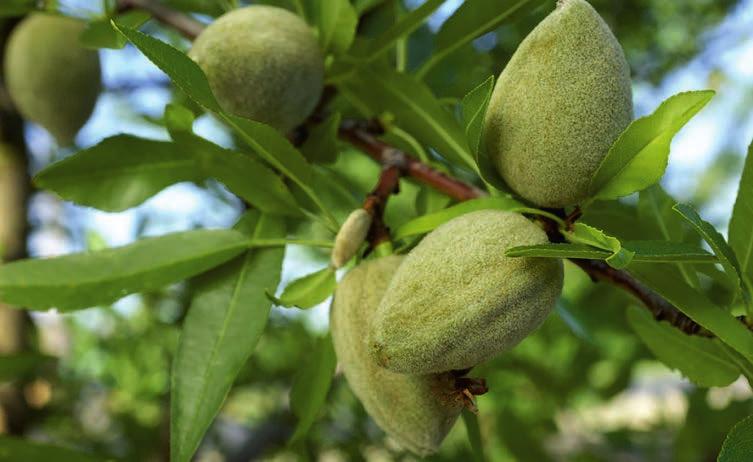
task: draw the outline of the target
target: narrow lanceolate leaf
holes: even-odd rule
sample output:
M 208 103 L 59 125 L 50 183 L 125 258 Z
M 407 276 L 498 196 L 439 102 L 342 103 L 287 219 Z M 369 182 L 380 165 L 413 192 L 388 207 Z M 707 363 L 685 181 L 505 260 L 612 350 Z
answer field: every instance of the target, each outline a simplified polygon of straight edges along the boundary
M 290 394 L 290 403 L 291 409 L 298 419 L 297 425 L 290 442 L 295 442 L 304 437 L 317 418 L 326 400 L 335 370 L 337 360 L 330 334 L 319 340 L 310 357 L 302 363 L 294 379 Z
M 712 264 L 717 262 L 716 257 L 702 249 L 688 244 L 663 241 L 627 241 L 622 244 L 622 248 L 633 253 L 632 262 L 642 262 L 669 263 L 673 262 L 706 263 Z M 511 248 L 506 252 L 506 256 L 521 257 L 576 258 L 606 260 L 614 254 L 610 251 L 582 244 L 564 244 L 545 244 L 529 246 L 522 246 Z
M 737 196 L 729 226 L 729 243 L 735 252 L 739 261 L 742 276 L 749 291 L 753 292 L 753 143 L 748 151 Z
M 431 56 L 418 71 L 417 75 L 421 78 L 427 74 L 433 67 L 450 54 L 480 36 L 498 27 L 515 12 L 540 2 L 536 0 L 466 0 L 442 26 L 436 36 L 436 48 Z
M 243 141 L 249 145 L 256 154 L 301 187 L 317 206 L 332 228 L 337 228 L 337 222 L 317 195 L 311 182 L 312 178 L 311 167 L 299 151 L 282 135 L 274 129 L 264 124 L 228 114 L 222 111 L 212 93 L 205 75 L 199 66 L 186 55 L 168 44 L 119 23 L 114 26 L 133 43 L 141 52 L 170 77 L 178 87 L 198 104 L 211 111 L 236 131 Z
M 425 21 L 445 0 L 428 0 L 417 8 L 402 17 L 395 23 L 374 39 L 369 45 L 364 57 L 368 60 L 373 60 L 377 58 L 394 46 L 397 41 L 407 36 L 423 24 Z
M 641 191 L 639 196 L 638 209 L 638 216 L 642 224 L 651 228 L 656 228 L 657 236 L 669 241 L 680 242 L 685 238 L 684 220 L 671 208 L 677 203 L 658 183 Z M 679 267 L 684 279 L 693 287 L 698 288 L 699 282 L 698 276 L 692 267 L 687 265 L 680 265 Z
M 106 139 L 91 148 L 79 152 L 44 169 L 33 180 L 39 187 L 53 191 L 65 200 L 111 212 L 121 211 L 136 206 L 168 186 L 183 181 L 201 181 L 203 178 L 193 157 L 175 143 L 145 139 L 129 135 L 119 135 Z
M 323 302 L 334 292 L 336 285 L 335 269 L 329 266 L 323 269 L 307 275 L 294 281 L 287 285 L 279 298 L 271 297 L 275 304 L 286 307 L 297 307 L 303 309 L 311 308 Z
M 678 269 L 672 265 L 633 262 L 628 269 L 629 272 L 672 304 L 698 324 L 711 332 L 722 341 L 740 353 L 750 361 L 753 360 L 753 333 L 727 311 L 717 306 L 702 293 L 694 289 L 683 281 Z
M 264 294 L 266 290 L 274 290 L 279 282 L 284 248 L 252 249 L 243 255 L 197 278 L 194 297 L 184 324 L 173 368 L 171 410 L 171 461 L 185 462 L 190 461 L 204 434 L 219 411 L 239 371 L 253 351 L 266 325 L 271 304 Z M 253 211 L 243 226 L 254 229 L 250 236 L 254 239 L 285 237 L 284 223 L 280 219 Z
M 197 230 L 144 239 L 133 244 L 91 253 L 82 253 L 53 258 L 23 260 L 0 266 L 0 300 L 13 305 L 33 309 L 57 308 L 64 311 L 84 308 L 111 303 L 128 294 L 143 291 L 154 290 L 203 272 L 220 264 L 243 252 L 248 244 L 249 239 L 240 233 L 230 230 Z
M 301 148 L 302 153 L 309 162 L 331 164 L 337 160 L 339 150 L 337 142 L 338 131 L 341 119 L 340 113 L 334 113 L 327 118 L 324 122 L 311 128 L 309 135 Z
M 652 114 L 633 121 L 614 143 L 591 180 L 589 191 L 591 196 L 598 199 L 615 199 L 641 190 L 659 181 L 667 166 L 671 142 L 676 133 L 697 113 L 707 104 L 714 95 L 712 90 L 679 93 L 665 100 Z
M 232 192 L 263 212 L 282 216 L 301 217 L 302 215 L 293 196 L 278 174 L 254 158 L 244 153 L 225 149 L 198 136 L 191 134 L 185 134 L 180 137 L 179 144 L 197 156 L 202 171 L 206 176 L 214 178 L 226 185 Z
M 494 87 L 494 76 L 491 76 L 482 83 L 466 94 L 462 100 L 462 113 L 465 126 L 465 131 L 468 142 L 474 155 L 477 155 L 479 148 L 485 115 Z
M 116 460 L 108 457 L 91 455 L 87 453 L 61 447 L 31 441 L 27 439 L 23 439 L 6 436 L 0 436 L 0 461 L 9 462 L 17 461 L 32 462 L 44 461 L 67 462 L 113 462 Z
M 468 439 L 474 458 L 475 462 L 485 462 L 485 458 L 482 438 L 477 416 L 472 412 L 467 409 L 463 409 L 462 414 L 462 418 L 465 426 Z
M 315 2 L 315 16 L 321 48 L 326 52 L 337 54 L 341 54 L 347 51 L 350 47 L 354 39 L 358 20 L 358 15 L 349 0 L 331 0 Z
M 738 378 L 740 374 L 739 368 L 729 360 L 718 340 L 688 335 L 664 322 L 657 322 L 644 308 L 630 308 L 627 313 L 629 322 L 632 328 L 656 357 L 669 367 L 678 370 L 690 380 L 701 387 L 724 386 L 728 385 Z
M 357 107 L 365 106 L 366 116 L 378 116 L 385 112 L 393 114 L 399 126 L 405 129 L 423 144 L 435 148 L 440 155 L 454 162 L 475 170 L 475 161 L 466 141 L 463 130 L 450 113 L 446 111 L 427 86 L 413 77 L 383 66 L 362 68 L 339 87 Z
M 741 285 L 741 270 L 735 254 L 722 235 L 709 223 L 703 220 L 693 208 L 685 204 L 676 204 L 674 208 L 703 238 L 713 250 L 729 279 L 735 283 L 734 287 L 744 289 Z
M 746 462 L 750 460 L 753 453 L 753 415 L 737 423 L 732 429 L 726 437 L 717 460 L 719 462 Z
M 168 75 L 181 90 L 198 104 L 214 112 L 221 112 L 219 105 L 215 99 L 204 73 L 196 63 L 178 50 L 166 43 L 131 28 L 124 24 L 113 22 L 114 27 L 138 48 L 143 54 Z
M 33 373 L 41 367 L 54 361 L 54 357 L 31 352 L 24 352 L 11 355 L 0 355 L 0 382 L 23 378 Z
M 499 197 L 489 197 L 470 200 L 442 210 L 437 212 L 421 216 L 406 223 L 398 228 L 394 234 L 394 239 L 398 240 L 406 237 L 428 233 L 440 225 L 454 218 L 470 212 L 488 209 L 494 209 L 512 211 L 517 211 L 526 207 L 522 203 L 508 196 L 501 196 Z

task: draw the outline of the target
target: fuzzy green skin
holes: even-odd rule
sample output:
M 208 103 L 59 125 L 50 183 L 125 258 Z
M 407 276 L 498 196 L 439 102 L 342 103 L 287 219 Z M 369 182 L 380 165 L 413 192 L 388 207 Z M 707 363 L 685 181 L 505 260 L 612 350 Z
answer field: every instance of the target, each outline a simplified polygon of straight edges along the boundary
M 484 139 L 489 156 L 504 180 L 519 195 L 535 204 L 545 207 L 562 207 L 579 203 L 588 197 L 589 182 L 613 142 L 631 121 L 633 112 L 629 68 L 620 45 L 604 21 L 585 0 L 560 0 L 558 7 L 533 30 L 520 45 L 500 76 L 493 93 L 485 118 Z
M 290 131 L 305 120 L 315 107 L 323 90 L 324 70 L 324 59 L 316 38 L 307 24 L 295 14 L 281 8 L 261 5 L 255 5 L 234 10 L 220 17 L 205 29 L 194 42 L 190 55 L 202 68 L 219 103 L 228 112 L 271 125 L 283 133 Z
M 454 393 L 454 378 L 449 374 L 414 376 L 394 373 L 378 366 L 370 355 L 367 340 L 374 312 L 385 291 L 390 280 L 404 257 L 390 256 L 364 262 L 349 272 L 338 285 L 330 314 L 330 323 L 335 350 L 345 376 L 352 390 L 362 403 L 369 414 L 384 431 L 404 447 L 416 454 L 422 456 L 434 453 L 456 420 L 463 407 L 462 401 Z
M 69 18 L 44 14 L 32 14 L 21 22 L 13 31 L 8 41 L 4 66 L 8 91 L 19 112 L 27 119 L 41 125 L 55 137 L 60 145 L 71 145 L 75 136 L 91 115 L 101 88 L 101 76 L 99 56 L 97 52 L 83 48 L 77 40 L 84 27 L 83 22 Z
M 513 246 L 542 244 L 548 242 L 544 232 L 520 214 L 495 210 L 483 210 L 462 215 L 440 226 L 428 235 L 408 255 L 391 282 L 375 316 L 370 343 L 373 357 L 379 364 L 396 372 L 419 374 L 471 368 L 514 346 L 538 327 L 552 310 L 562 288 L 563 274 L 561 261 L 553 259 L 505 257 L 505 251 Z

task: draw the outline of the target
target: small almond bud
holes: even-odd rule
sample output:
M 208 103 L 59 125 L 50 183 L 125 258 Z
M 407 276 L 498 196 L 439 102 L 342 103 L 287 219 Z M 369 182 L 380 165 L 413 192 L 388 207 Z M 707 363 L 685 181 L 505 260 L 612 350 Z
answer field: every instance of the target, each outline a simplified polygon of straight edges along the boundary
M 372 223 L 372 217 L 364 208 L 359 208 L 352 212 L 341 227 L 335 239 L 335 242 L 331 257 L 331 263 L 335 268 L 339 268 L 345 265 L 355 254 L 364 242 Z

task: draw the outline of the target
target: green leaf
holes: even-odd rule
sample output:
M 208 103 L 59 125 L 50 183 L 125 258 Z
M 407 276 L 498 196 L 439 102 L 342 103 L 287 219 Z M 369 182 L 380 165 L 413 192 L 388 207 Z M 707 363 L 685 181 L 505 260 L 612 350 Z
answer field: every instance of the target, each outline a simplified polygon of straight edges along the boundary
M 615 199 L 641 190 L 659 181 L 667 166 L 671 142 L 675 134 L 698 112 L 710 101 L 714 94 L 712 90 L 679 93 L 665 100 L 653 114 L 634 120 L 614 143 L 591 180 L 589 191 L 591 196 L 598 199 Z
M 89 22 L 80 35 L 80 41 L 85 47 L 95 49 L 103 48 L 114 49 L 122 49 L 127 42 L 126 38 L 114 29 L 110 18 Z M 117 22 L 131 28 L 137 28 L 150 19 L 150 14 L 142 10 L 134 10 L 123 13 L 116 18 Z
M 713 263 L 717 261 L 715 257 L 704 250 L 688 244 L 663 241 L 627 241 L 621 244 L 625 250 L 634 254 L 632 260 L 636 262 L 676 262 Z M 545 244 L 529 246 L 522 246 L 511 248 L 506 252 L 506 256 L 517 257 L 576 258 L 606 260 L 614 254 L 609 250 L 605 250 L 588 245 L 580 244 Z
M 339 54 L 345 53 L 350 47 L 355 37 L 356 28 L 358 21 L 358 16 L 354 8 L 348 0 L 315 1 L 315 13 L 320 45 L 324 51 Z
M 64 311 L 73 310 L 111 303 L 130 293 L 153 290 L 208 270 L 230 259 L 244 251 L 248 244 L 248 238 L 233 230 L 197 230 L 144 239 L 130 245 L 96 252 L 74 254 L 54 258 L 22 260 L 0 266 L 0 299 L 10 304 L 35 309 L 57 308 Z
M 249 155 L 239 152 L 225 149 L 198 136 L 191 134 L 185 134 L 179 138 L 181 146 L 193 152 L 198 158 L 204 175 L 214 178 L 226 185 L 233 192 L 253 206 L 264 212 L 277 215 L 295 217 L 302 217 L 295 199 L 281 178 L 273 171 Z
M 494 88 L 494 76 L 492 75 L 482 83 L 466 94 L 462 100 L 462 112 L 465 125 L 465 131 L 469 146 L 474 154 L 478 155 L 485 114 Z
M 141 52 L 170 77 L 173 82 L 188 96 L 198 104 L 214 112 L 221 112 L 219 105 L 215 99 L 204 73 L 197 64 L 183 53 L 170 45 L 138 31 L 125 24 L 113 22 L 114 27 L 138 48 Z
M 33 180 L 39 187 L 53 191 L 65 200 L 111 212 L 121 211 L 140 204 L 166 187 L 182 181 L 201 181 L 203 178 L 194 159 L 174 143 L 140 138 L 130 135 L 119 135 L 106 139 L 91 148 L 79 152 L 44 169 Z
M 175 103 L 170 103 L 166 105 L 164 113 L 164 122 L 172 138 L 177 141 L 186 133 L 192 133 L 196 116 L 192 110 L 183 105 Z
M 397 41 L 407 36 L 421 26 L 425 21 L 446 0 L 427 0 L 417 8 L 406 14 L 369 43 L 364 57 L 370 61 L 377 58 L 394 46 Z
M 611 266 L 617 269 L 625 268 L 631 261 L 634 255 L 632 251 L 625 249 L 617 238 L 610 236 L 598 229 L 583 223 L 575 223 L 571 231 L 563 232 L 568 240 L 574 243 L 584 244 L 612 252 L 610 256 L 606 258 L 606 262 Z
M 2 5 L 0 5 L 0 17 L 8 17 L 21 16 L 31 12 L 37 9 L 37 0 L 4 0 Z
M 485 458 L 483 444 L 477 416 L 467 409 L 463 409 L 462 414 L 462 418 L 465 426 L 468 439 L 474 458 L 475 462 L 482 462 L 486 460 Z
M 302 363 L 294 379 L 290 395 L 290 408 L 298 418 L 298 423 L 290 442 L 298 442 L 304 437 L 318 416 L 321 409 L 325 402 L 332 380 L 335 371 L 337 359 L 332 343 L 331 335 L 327 335 L 319 340 L 310 357 Z
M 703 238 L 713 250 L 729 279 L 735 283 L 735 287 L 745 290 L 742 286 L 741 273 L 740 266 L 732 249 L 727 243 L 722 235 L 709 223 L 703 220 L 693 208 L 685 204 L 677 204 L 672 208 L 683 217 Z
M 683 281 L 678 269 L 671 265 L 633 262 L 627 270 L 643 283 L 663 297 L 694 321 L 715 335 L 725 343 L 740 353 L 749 360 L 753 360 L 753 333 L 727 311 L 717 306 L 702 293 L 694 289 Z
M 311 308 L 325 301 L 334 291 L 337 285 L 334 268 L 329 266 L 323 269 L 307 275 L 294 281 L 287 285 L 280 297 L 276 298 L 270 296 L 276 305 L 287 307 L 295 307 L 303 309 Z
M 478 37 L 499 27 L 501 23 L 533 0 L 465 0 L 452 16 L 445 21 L 436 36 L 436 48 L 430 57 L 417 72 L 417 77 L 422 78 L 435 66 L 450 54 Z
M 18 354 L 8 355 L 0 355 L 0 382 L 21 378 L 33 373 L 41 367 L 54 361 L 55 357 L 29 352 L 23 352 Z
M 349 79 L 341 84 L 339 88 L 356 107 L 366 107 L 366 116 L 378 116 L 385 112 L 393 114 L 398 124 L 422 143 L 436 149 L 440 155 L 451 161 L 475 170 L 476 163 L 469 149 L 462 129 L 449 112 L 444 109 L 439 101 L 427 86 L 410 75 L 400 73 L 390 68 L 382 66 L 364 66 Z
M 678 370 L 690 380 L 701 387 L 724 386 L 728 385 L 737 379 L 740 374 L 739 368 L 729 361 L 718 340 L 688 335 L 664 322 L 659 322 L 653 319 L 646 309 L 634 307 L 628 310 L 627 315 L 631 327 L 657 358 L 670 368 Z
M 753 415 L 737 423 L 731 430 L 725 439 L 718 457 L 718 462 L 748 462 L 753 454 Z
M 736 200 L 729 225 L 729 243 L 739 260 L 741 275 L 750 292 L 753 292 L 753 143 L 748 150 Z
M 402 225 L 395 231 L 393 236 L 394 240 L 399 240 L 411 236 L 423 234 L 430 232 L 440 225 L 452 219 L 470 212 L 488 209 L 494 209 L 510 211 L 518 211 L 526 206 L 509 196 L 500 196 L 498 197 L 488 197 L 470 200 L 439 211 L 418 217 Z
M 334 113 L 327 118 L 323 123 L 316 125 L 310 129 L 310 134 L 301 148 L 303 154 L 307 160 L 313 163 L 320 163 L 329 164 L 333 163 L 337 160 L 339 149 L 337 141 L 338 137 L 338 133 L 341 117 L 340 113 Z
M 685 238 L 684 220 L 672 209 L 676 202 L 659 184 L 655 184 L 641 191 L 639 195 L 638 214 L 640 221 L 644 224 L 654 225 L 662 238 L 669 241 L 680 242 Z M 679 267 L 684 279 L 693 287 L 698 288 L 699 284 L 698 276 L 691 266 L 681 265 Z
M 262 334 L 268 318 L 271 303 L 264 295 L 265 290 L 274 290 L 279 282 L 284 249 L 280 248 L 252 249 L 243 255 L 197 278 L 194 296 L 184 324 L 172 372 L 171 429 L 171 461 L 188 462 L 198 447 L 204 434 L 219 411 L 239 371 L 249 358 Z M 239 227 L 249 229 L 251 239 L 285 237 L 284 223 L 278 218 L 252 211 L 248 213 Z
M 0 436 L 0 461 L 37 462 L 47 461 L 62 462 L 106 462 L 115 461 L 115 459 L 106 457 L 92 455 L 74 450 L 37 442 L 33 442 L 29 440 L 6 436 Z

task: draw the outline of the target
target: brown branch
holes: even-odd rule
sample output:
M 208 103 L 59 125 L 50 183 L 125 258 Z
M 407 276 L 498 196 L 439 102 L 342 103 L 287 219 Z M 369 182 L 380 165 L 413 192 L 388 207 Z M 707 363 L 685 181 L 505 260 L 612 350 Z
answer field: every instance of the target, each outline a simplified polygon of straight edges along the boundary
M 172 9 L 155 0 L 118 0 L 116 11 L 122 13 L 136 9 L 140 9 L 150 13 L 153 18 L 162 23 L 174 29 L 186 38 L 192 41 L 201 33 L 205 26 L 200 22 L 188 15 Z
M 362 150 L 381 164 L 399 166 L 402 174 L 409 176 L 459 201 L 463 201 L 486 196 L 485 192 L 473 186 L 451 177 L 423 163 L 400 150 L 378 139 L 377 136 L 383 133 L 382 127 L 375 122 L 344 120 L 339 130 L 340 137 Z M 666 321 L 686 334 L 708 336 L 714 336 L 662 297 L 624 271 L 617 270 L 598 260 L 569 259 L 588 274 L 592 280 L 608 282 L 630 293 L 643 303 L 656 320 Z M 563 242 L 564 238 L 560 234 L 556 223 L 546 218 L 540 219 L 552 242 Z M 566 218 L 573 221 L 578 218 L 581 210 L 577 209 L 574 214 Z
M 389 228 L 385 223 L 383 217 L 388 199 L 391 194 L 396 194 L 399 190 L 399 181 L 402 175 L 400 167 L 396 165 L 385 164 L 380 174 L 377 184 L 373 190 L 366 198 L 363 205 L 363 209 L 367 211 L 372 217 L 372 223 L 367 238 L 369 242 L 369 248 L 374 249 L 379 243 L 390 241 L 390 232 Z

